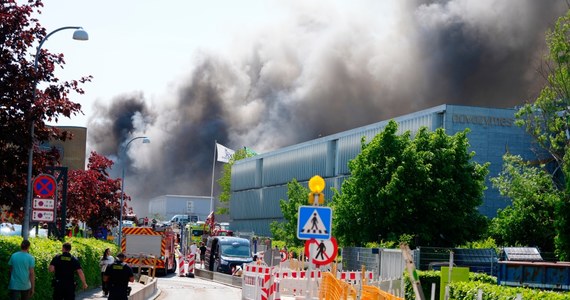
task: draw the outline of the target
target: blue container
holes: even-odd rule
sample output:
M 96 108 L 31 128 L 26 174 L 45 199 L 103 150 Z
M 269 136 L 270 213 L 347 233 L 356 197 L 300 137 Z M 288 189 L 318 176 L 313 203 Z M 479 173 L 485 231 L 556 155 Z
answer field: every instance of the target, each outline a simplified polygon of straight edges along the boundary
M 559 290 L 570 291 L 570 262 L 533 262 L 511 261 L 499 261 L 499 270 L 497 278 L 499 285 L 513 286 L 518 287 L 526 287 L 553 290 Z

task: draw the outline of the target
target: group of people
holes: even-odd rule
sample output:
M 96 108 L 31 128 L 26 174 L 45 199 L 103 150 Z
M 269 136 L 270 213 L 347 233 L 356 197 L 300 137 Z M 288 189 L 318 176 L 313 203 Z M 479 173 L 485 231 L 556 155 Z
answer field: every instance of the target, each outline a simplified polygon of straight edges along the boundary
M 192 243 L 189 248 L 190 253 L 193 254 L 196 259 L 199 259 L 198 264 L 202 267 L 200 268 L 204 268 L 205 258 L 206 251 L 207 249 L 204 242 L 200 242 L 200 247 L 197 246 L 195 242 L 192 242 Z
M 75 291 L 76 287 L 75 274 L 77 274 L 81 281 L 83 290 L 88 288 L 83 271 L 78 259 L 70 253 L 72 247 L 70 243 L 64 243 L 62 246 L 62 253 L 53 257 L 48 267 L 48 271 L 54 274 L 52 282 L 54 300 L 66 300 L 75 299 Z M 35 292 L 35 259 L 29 252 L 31 244 L 28 240 L 23 240 L 20 245 L 20 251 L 13 253 L 10 258 L 8 263 L 9 267 L 9 294 L 11 300 L 15 300 L 19 299 L 26 300 L 32 298 Z M 106 248 L 100 260 L 103 293 L 110 299 L 124 300 L 128 299 L 129 290 L 128 283 L 134 281 L 134 274 L 131 268 L 123 262 L 125 255 L 122 253 L 117 254 L 116 260 L 111 254 L 109 248 Z

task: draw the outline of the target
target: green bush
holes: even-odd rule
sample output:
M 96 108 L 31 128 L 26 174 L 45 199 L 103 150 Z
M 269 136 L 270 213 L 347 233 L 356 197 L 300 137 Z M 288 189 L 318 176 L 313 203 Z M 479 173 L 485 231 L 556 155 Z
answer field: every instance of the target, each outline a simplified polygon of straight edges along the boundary
M 471 300 L 476 298 L 479 289 L 483 290 L 483 300 L 514 300 L 519 292 L 522 296 L 522 299 L 545 300 L 553 300 L 570 299 L 570 293 L 563 292 L 545 291 L 536 289 L 501 286 L 497 285 L 497 278 L 484 273 L 475 273 L 471 272 L 469 275 L 469 282 L 457 282 L 450 284 L 450 299 L 462 300 L 466 299 Z M 417 271 L 424 295 L 428 298 L 431 293 L 431 287 L 432 283 L 436 283 L 436 299 L 439 299 L 440 283 L 440 271 Z M 407 273 L 406 272 L 404 277 L 405 283 L 405 299 L 415 299 L 413 289 Z
M 99 260 L 105 248 L 110 248 L 113 254 L 117 254 L 119 249 L 118 246 L 112 243 L 96 239 L 72 238 L 66 238 L 65 242 L 70 242 L 72 246 L 71 254 L 77 257 L 80 262 L 86 278 L 87 283 L 91 288 L 100 286 L 101 280 L 99 264 Z M 30 249 L 30 253 L 36 260 L 35 274 L 36 278 L 35 283 L 36 283 L 34 299 L 51 299 L 53 291 L 51 285 L 52 274 L 48 272 L 48 267 L 51 260 L 55 255 L 61 253 L 62 243 L 61 241 L 44 238 L 30 238 L 31 245 Z M 8 285 L 9 281 L 8 272 L 8 262 L 11 254 L 20 250 L 20 244 L 23 238 L 19 236 L 0 236 L 0 299 L 8 299 Z M 78 288 L 82 286 L 79 278 L 77 278 Z
M 517 294 L 522 294 L 522 299 L 545 300 L 557 300 L 570 299 L 570 293 L 563 293 L 526 288 L 498 286 L 499 285 L 479 282 L 458 282 L 450 284 L 450 299 L 476 299 L 477 294 L 479 289 L 481 289 L 483 293 L 483 300 L 503 300 L 516 299 Z

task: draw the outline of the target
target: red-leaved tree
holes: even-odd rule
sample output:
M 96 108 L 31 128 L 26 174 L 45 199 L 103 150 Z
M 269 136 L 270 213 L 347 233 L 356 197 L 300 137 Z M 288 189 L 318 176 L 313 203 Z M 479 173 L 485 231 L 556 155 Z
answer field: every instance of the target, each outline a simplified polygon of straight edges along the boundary
M 95 229 L 101 226 L 117 226 L 120 213 L 121 183 L 121 179 L 111 179 L 107 171 L 113 167 L 113 161 L 93 151 L 90 155 L 87 170 L 74 170 L 69 173 L 68 193 L 67 202 L 67 217 L 84 222 L 91 228 Z M 127 213 L 126 208 L 131 196 L 125 195 L 123 212 Z
M 37 44 L 49 34 L 32 15 L 38 14 L 43 4 L 40 0 L 19 1 L 11 0 L 2 0 L 0 4 L 0 205 L 7 205 L 18 221 L 22 219 L 27 185 L 28 151 L 34 145 L 33 176 L 45 171 L 46 165 L 57 165 L 59 158 L 56 151 L 41 151 L 36 143 L 32 144 L 31 129 L 32 121 L 35 126 L 34 141 L 46 141 L 50 139 L 65 140 L 71 136 L 67 133 L 46 125 L 47 121 L 56 121 L 62 117 L 70 117 L 80 112 L 81 106 L 69 100 L 70 93 L 83 93 L 80 85 L 92 77 L 84 77 L 77 81 L 61 81 L 54 76 L 55 67 L 65 65 L 63 54 L 53 54 L 43 47 L 38 58 L 37 71 L 34 65 Z M 33 92 L 36 88 L 35 98 Z

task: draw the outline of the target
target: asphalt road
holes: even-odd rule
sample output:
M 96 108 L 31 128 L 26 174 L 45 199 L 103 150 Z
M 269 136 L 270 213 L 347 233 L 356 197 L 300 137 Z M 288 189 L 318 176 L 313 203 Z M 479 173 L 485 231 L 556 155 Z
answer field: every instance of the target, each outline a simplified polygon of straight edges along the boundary
M 170 275 L 158 278 L 158 287 L 160 293 L 156 300 L 168 300 L 191 299 L 213 299 L 236 300 L 241 300 L 242 296 L 241 289 L 199 278 L 179 277 L 174 274 L 170 274 Z

